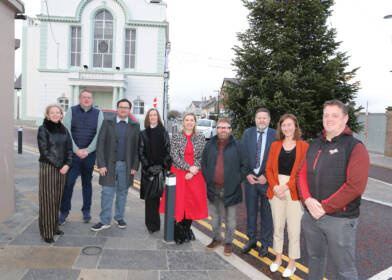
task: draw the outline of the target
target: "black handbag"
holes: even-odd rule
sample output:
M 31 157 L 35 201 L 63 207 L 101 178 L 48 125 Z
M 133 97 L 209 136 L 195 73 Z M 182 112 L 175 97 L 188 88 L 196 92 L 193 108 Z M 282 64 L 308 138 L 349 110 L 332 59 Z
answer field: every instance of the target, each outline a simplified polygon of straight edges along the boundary
M 163 170 L 161 166 L 157 165 L 158 166 L 152 166 L 148 168 L 148 175 L 146 176 L 142 176 L 142 183 L 145 189 L 145 199 L 147 200 L 152 199 L 156 199 L 161 197 L 163 193 L 164 187 L 164 174 Z

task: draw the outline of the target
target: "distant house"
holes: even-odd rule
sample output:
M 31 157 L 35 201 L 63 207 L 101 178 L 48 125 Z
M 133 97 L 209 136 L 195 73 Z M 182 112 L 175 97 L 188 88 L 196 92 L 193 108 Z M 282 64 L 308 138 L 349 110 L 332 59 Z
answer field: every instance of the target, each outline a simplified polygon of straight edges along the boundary
M 14 85 L 14 119 L 20 119 L 21 100 L 22 81 L 22 74 L 20 74 L 18 78 L 15 80 Z
M 190 105 L 185 109 L 186 113 L 192 113 L 199 117 L 202 115 L 202 106 L 204 103 L 204 101 L 192 101 Z
M 239 80 L 234 78 L 224 78 L 221 88 L 219 96 L 219 110 L 218 114 L 224 116 L 226 112 L 225 113 L 224 102 L 221 102 L 225 100 L 226 96 L 225 88 L 231 83 L 238 84 L 239 84 Z
M 218 105 L 217 98 L 209 96 L 211 97 L 203 102 L 205 103 L 202 106 L 202 117 L 209 119 L 212 118 L 217 118 L 218 114 Z

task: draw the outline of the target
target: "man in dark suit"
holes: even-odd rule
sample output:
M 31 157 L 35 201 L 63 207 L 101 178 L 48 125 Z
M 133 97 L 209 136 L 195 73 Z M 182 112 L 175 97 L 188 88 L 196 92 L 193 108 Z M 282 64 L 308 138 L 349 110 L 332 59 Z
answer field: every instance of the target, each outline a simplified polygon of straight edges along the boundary
M 270 122 L 270 111 L 265 108 L 261 108 L 256 111 L 255 119 L 256 126 L 245 130 L 242 137 L 243 152 L 247 163 L 247 175 L 245 183 L 245 191 L 247 214 L 247 235 L 249 240 L 242 250 L 243 253 L 248 253 L 251 248 L 256 248 L 257 238 L 257 220 L 258 214 L 260 211 L 261 231 L 261 241 L 262 245 L 259 250 L 259 256 L 264 257 L 268 252 L 268 247 L 272 242 L 272 232 L 273 228 L 271 211 L 269 202 L 266 195 L 268 186 L 267 180 L 265 176 L 265 169 L 269 153 L 270 147 L 276 136 L 276 131 L 268 127 Z
M 105 119 L 98 137 L 97 152 L 97 163 L 100 175 L 99 184 L 102 186 L 100 222 L 93 226 L 90 230 L 97 231 L 111 227 L 112 206 L 114 195 L 116 193 L 115 212 L 114 220 L 115 219 L 119 228 L 126 228 L 127 225 L 124 219 L 125 206 L 129 187 L 133 183 L 134 175 L 138 168 L 139 163 L 138 152 L 138 147 L 140 127 L 138 123 L 132 120 L 129 115 L 132 105 L 130 101 L 126 99 L 122 99 L 117 102 L 117 116 L 112 119 Z

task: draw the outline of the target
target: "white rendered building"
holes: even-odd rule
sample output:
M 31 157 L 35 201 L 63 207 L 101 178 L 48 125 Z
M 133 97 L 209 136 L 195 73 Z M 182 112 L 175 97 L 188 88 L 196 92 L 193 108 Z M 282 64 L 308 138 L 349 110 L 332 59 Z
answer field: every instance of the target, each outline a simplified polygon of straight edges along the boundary
M 157 0 L 41 0 L 41 14 L 36 18 L 27 20 L 23 29 L 22 48 L 23 55 L 22 64 L 22 120 L 42 120 L 46 104 L 59 103 L 66 109 L 78 103 L 78 93 L 85 88 L 94 93 L 94 106 L 103 109 L 114 110 L 117 101 L 122 98 L 127 98 L 134 104 L 131 113 L 143 123 L 145 112 L 155 104 L 165 119 L 166 114 L 168 73 L 167 68 L 167 56 L 169 51 L 168 26 L 166 19 L 166 4 Z

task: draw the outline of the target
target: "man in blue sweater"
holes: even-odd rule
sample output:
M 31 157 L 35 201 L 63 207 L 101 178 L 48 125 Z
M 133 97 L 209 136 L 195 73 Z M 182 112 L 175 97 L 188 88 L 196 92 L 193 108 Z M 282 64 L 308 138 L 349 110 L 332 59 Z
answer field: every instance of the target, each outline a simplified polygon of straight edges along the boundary
M 82 185 L 83 205 L 82 210 L 84 222 L 88 223 L 92 219 L 90 214 L 92 195 L 92 174 L 96 158 L 96 145 L 98 136 L 103 120 L 103 113 L 92 106 L 93 100 L 93 94 L 86 90 L 82 90 L 79 95 L 79 105 L 73 106 L 68 110 L 64 118 L 64 125 L 68 130 L 71 135 L 73 146 L 73 150 L 74 154 L 72 167 L 67 174 L 66 184 L 61 204 L 59 222 L 60 225 L 64 224 L 71 208 L 71 201 L 74 187 L 77 177 L 81 176 Z

